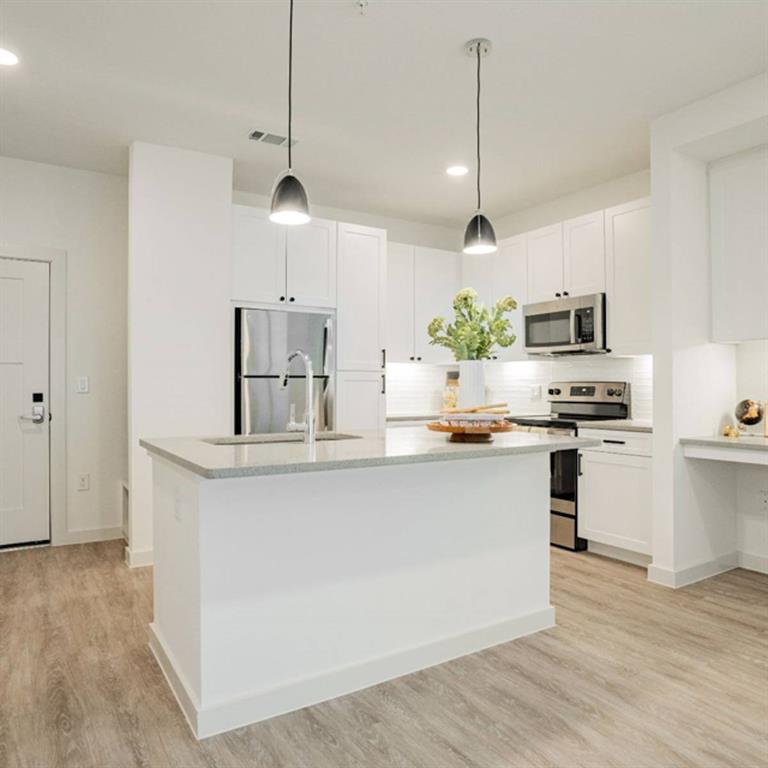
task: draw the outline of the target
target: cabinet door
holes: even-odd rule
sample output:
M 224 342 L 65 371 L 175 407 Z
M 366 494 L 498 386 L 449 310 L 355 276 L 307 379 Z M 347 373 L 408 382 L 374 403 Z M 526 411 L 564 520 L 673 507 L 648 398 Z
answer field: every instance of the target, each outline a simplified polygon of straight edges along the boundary
M 302 226 L 286 228 L 287 280 L 287 289 L 288 303 L 296 305 L 334 308 L 336 304 L 336 222 L 314 218 L 308 223 Z
M 454 315 L 452 304 L 454 296 L 459 289 L 461 263 L 459 253 L 428 248 L 416 247 L 414 263 L 414 285 L 415 307 L 414 311 L 415 329 L 415 349 L 417 361 L 432 363 L 453 363 L 453 354 L 445 348 L 430 345 L 427 330 L 428 323 L 438 315 L 445 317 L 448 322 L 452 322 Z
M 337 408 L 336 431 L 380 430 L 385 428 L 386 415 L 385 400 L 386 379 L 384 372 L 338 372 L 337 377 Z
M 232 268 L 232 299 L 242 301 L 281 304 L 286 302 L 286 251 L 285 228 L 268 220 L 268 211 L 236 204 L 233 208 Z
M 613 352 L 625 354 L 639 354 L 652 352 L 651 219 L 650 198 L 645 198 L 605 210 L 607 273 L 606 297 L 607 343 Z
M 579 296 L 605 292 L 605 243 L 603 210 L 566 221 L 563 225 L 563 247 L 564 295 Z
M 768 283 L 768 146 L 764 145 L 753 150 L 724 158 L 711 165 L 709 170 L 711 259 L 712 340 L 722 342 L 735 342 L 768 338 L 768 308 L 766 298 L 766 287 Z
M 460 288 L 473 288 L 478 294 L 478 299 L 488 307 L 492 305 L 496 297 L 494 286 L 494 266 L 496 254 L 460 254 L 461 268 Z
M 553 225 L 527 233 L 527 270 L 528 302 L 533 303 L 552 300 L 562 294 L 564 282 L 563 277 L 563 248 L 562 223 Z
M 375 371 L 384 368 L 384 316 L 386 309 L 386 230 L 349 224 L 338 224 L 337 289 L 337 316 L 338 370 Z
M 651 457 L 620 455 L 586 450 L 581 453 L 581 474 L 579 478 L 578 493 L 579 536 L 597 542 L 645 554 L 651 554 L 652 510 Z
M 517 302 L 519 307 L 510 314 L 513 332 L 518 337 L 511 347 L 498 350 L 497 357 L 503 361 L 511 361 L 528 359 L 524 349 L 524 324 L 522 310 L 527 300 L 527 239 L 525 234 L 500 241 L 498 251 L 494 254 L 493 269 L 494 301 L 510 294 Z
M 415 360 L 414 331 L 414 246 L 395 243 L 387 243 L 387 316 L 386 320 L 387 360 L 391 362 L 409 362 Z

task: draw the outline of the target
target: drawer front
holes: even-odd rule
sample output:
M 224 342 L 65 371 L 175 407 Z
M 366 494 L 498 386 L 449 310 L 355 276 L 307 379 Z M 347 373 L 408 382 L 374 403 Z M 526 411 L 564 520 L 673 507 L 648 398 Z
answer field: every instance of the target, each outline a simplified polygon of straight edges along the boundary
M 602 441 L 600 445 L 584 450 L 646 456 L 652 456 L 652 438 L 650 434 L 614 430 L 579 429 L 579 436 Z
M 575 518 L 560 516 L 552 513 L 550 516 L 551 527 L 550 536 L 550 542 L 555 545 L 569 548 L 573 548 L 575 544 L 576 532 L 576 522 Z

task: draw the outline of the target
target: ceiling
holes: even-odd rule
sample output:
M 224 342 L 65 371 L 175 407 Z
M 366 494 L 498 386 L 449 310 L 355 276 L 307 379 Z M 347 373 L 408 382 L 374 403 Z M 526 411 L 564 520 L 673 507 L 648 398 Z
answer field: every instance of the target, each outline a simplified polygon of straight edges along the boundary
M 492 39 L 493 53 L 483 64 L 483 208 L 495 217 L 649 166 L 649 121 L 659 115 L 768 68 L 768 2 L 710 1 L 655 2 L 454 0 L 370 0 L 363 15 L 353 0 L 297 0 L 295 21 L 294 166 L 315 203 L 461 227 L 474 207 L 472 175 L 457 179 L 444 175 L 445 166 L 459 162 L 474 168 L 474 62 L 463 53 L 464 41 L 480 35 Z M 98 171 L 126 174 L 130 141 L 142 140 L 235 157 L 235 188 L 268 195 L 275 175 L 286 166 L 285 150 L 247 141 L 253 128 L 286 133 L 287 0 L 87 0 L 0 0 L 0 45 L 17 52 L 22 61 L 16 68 L 0 68 L 0 154 Z

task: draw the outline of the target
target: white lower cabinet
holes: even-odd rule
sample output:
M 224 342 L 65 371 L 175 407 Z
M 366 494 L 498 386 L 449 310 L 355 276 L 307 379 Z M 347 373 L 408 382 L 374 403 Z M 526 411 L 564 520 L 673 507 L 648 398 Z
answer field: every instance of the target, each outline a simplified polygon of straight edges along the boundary
M 652 530 L 652 458 L 647 455 L 637 455 L 599 449 L 582 451 L 580 455 L 580 474 L 578 483 L 579 536 L 588 540 L 643 554 L 651 554 Z
M 363 372 L 337 372 L 337 401 L 336 431 L 381 430 L 385 428 L 386 416 L 385 398 L 386 378 L 385 373 Z

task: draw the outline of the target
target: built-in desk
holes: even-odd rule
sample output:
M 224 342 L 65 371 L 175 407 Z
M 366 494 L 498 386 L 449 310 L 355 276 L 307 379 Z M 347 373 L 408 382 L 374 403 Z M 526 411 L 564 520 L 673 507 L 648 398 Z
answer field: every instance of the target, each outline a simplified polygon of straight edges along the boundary
M 768 466 L 768 438 L 751 435 L 743 435 L 737 438 L 729 438 L 720 436 L 708 437 L 681 438 L 680 442 L 683 447 L 683 455 L 687 458 L 711 460 L 745 464 Z

